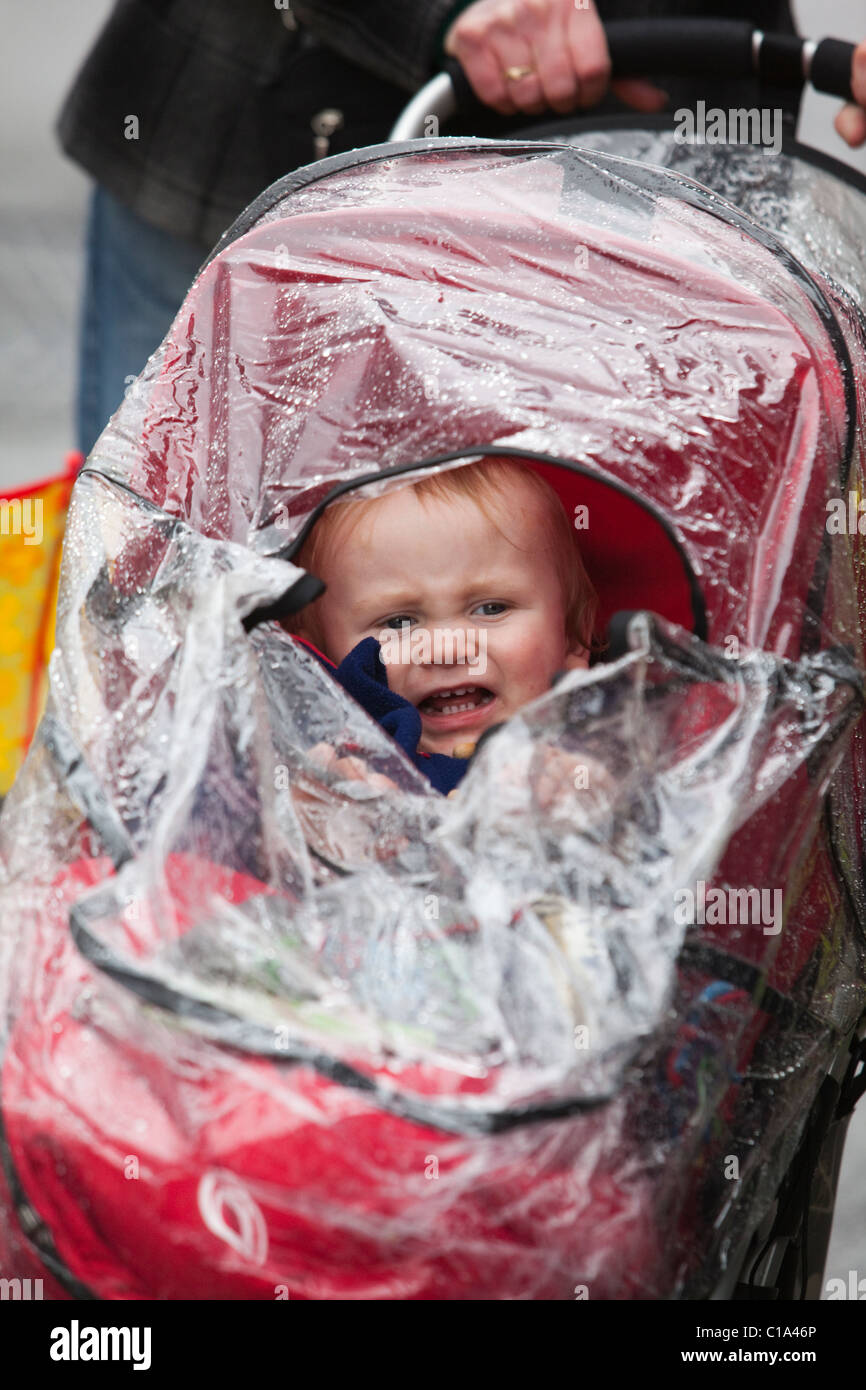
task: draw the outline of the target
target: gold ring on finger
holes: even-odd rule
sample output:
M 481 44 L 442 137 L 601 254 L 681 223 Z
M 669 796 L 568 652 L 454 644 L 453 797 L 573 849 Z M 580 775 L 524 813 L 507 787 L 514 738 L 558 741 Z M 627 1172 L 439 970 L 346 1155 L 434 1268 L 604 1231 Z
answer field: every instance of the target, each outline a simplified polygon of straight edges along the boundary
M 511 66 L 504 69 L 504 76 L 509 81 L 516 82 L 534 75 L 534 69 L 530 66 Z

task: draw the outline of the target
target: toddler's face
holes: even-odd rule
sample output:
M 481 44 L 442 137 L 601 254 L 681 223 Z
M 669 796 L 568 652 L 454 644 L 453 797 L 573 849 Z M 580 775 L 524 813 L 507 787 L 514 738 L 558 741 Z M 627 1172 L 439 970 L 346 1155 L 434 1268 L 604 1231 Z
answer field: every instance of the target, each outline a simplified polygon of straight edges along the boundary
M 584 648 L 569 649 L 565 634 L 565 602 L 555 562 L 546 545 L 543 507 L 533 491 L 514 485 L 502 492 L 496 514 L 505 536 L 470 498 L 420 500 L 409 486 L 384 495 L 332 550 L 320 573 L 328 591 L 314 604 L 325 653 L 338 664 L 363 637 L 375 635 L 388 655 L 388 686 L 417 707 L 422 719 L 421 750 L 452 755 L 456 743 L 476 741 L 484 729 L 507 718 L 548 689 L 555 673 L 563 668 L 588 665 Z

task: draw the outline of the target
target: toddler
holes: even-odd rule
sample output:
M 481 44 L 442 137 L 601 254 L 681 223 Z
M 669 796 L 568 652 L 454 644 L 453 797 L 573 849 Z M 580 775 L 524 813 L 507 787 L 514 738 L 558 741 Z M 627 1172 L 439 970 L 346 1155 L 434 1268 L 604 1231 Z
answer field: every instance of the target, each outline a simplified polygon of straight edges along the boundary
M 505 720 L 549 688 L 557 672 L 587 665 L 597 602 L 565 510 L 552 488 L 529 467 L 513 459 L 493 458 L 423 477 L 376 498 L 331 503 L 294 560 L 324 581 L 327 590 L 286 625 L 344 671 L 377 641 L 378 683 L 414 710 L 411 739 L 421 727 L 414 752 L 432 768 L 449 758 L 467 758 L 484 730 Z M 367 686 L 344 683 L 377 718 L 380 705 L 364 697 Z M 343 758 L 347 775 L 368 775 Z M 318 750 L 323 762 L 334 761 L 334 750 Z

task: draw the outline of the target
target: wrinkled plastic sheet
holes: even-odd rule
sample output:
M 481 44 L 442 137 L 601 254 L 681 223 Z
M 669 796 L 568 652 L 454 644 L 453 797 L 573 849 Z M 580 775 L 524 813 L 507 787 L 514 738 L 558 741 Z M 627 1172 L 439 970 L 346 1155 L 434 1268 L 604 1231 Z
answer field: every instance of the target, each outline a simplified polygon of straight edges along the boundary
M 859 432 L 850 458 L 839 354 L 804 282 L 741 226 L 729 228 L 700 189 L 683 205 L 665 176 L 598 155 L 546 150 L 519 158 L 480 147 L 343 171 L 279 203 L 203 272 L 165 343 L 102 437 L 75 488 L 65 553 L 49 702 L 39 735 L 3 812 L 0 961 L 7 1264 L 29 1269 L 24 1201 L 50 1234 L 62 1288 L 125 1296 L 308 1297 L 573 1297 L 706 1297 L 771 1201 L 827 1067 L 863 1008 L 861 588 L 855 537 L 825 538 L 825 498 L 863 474 Z M 620 654 L 566 677 L 495 733 L 473 760 L 455 798 L 441 798 L 380 728 L 284 630 L 243 620 L 281 597 L 301 574 L 282 552 L 332 485 L 446 449 L 513 443 L 578 461 L 656 501 L 691 558 L 707 601 L 708 641 L 638 613 Z M 309 754 L 321 742 L 351 750 L 397 785 L 387 793 L 325 773 Z M 860 398 L 864 362 L 856 314 L 840 297 L 835 303 Z
M 866 289 L 866 268 L 859 250 L 863 194 L 843 168 L 833 169 L 812 161 L 806 146 L 799 152 L 781 153 L 760 144 L 710 144 L 678 139 L 675 128 L 649 129 L 645 128 L 591 129 L 591 123 L 576 133 L 552 133 L 552 139 L 604 154 L 648 163 L 699 183 L 711 195 L 732 204 L 778 238 L 814 274 L 848 295 L 854 305 L 862 306 Z

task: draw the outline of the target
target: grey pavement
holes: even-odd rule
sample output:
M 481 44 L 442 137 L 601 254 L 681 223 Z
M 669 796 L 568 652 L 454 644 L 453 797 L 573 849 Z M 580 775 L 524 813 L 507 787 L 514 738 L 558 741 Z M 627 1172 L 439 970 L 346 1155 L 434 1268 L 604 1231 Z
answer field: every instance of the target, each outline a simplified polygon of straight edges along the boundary
M 74 445 L 72 411 L 83 224 L 87 180 L 60 155 L 51 127 L 65 89 L 111 7 L 110 0 L 0 0 L 0 285 L 0 491 L 60 470 L 65 452 Z M 848 1280 L 850 1271 L 866 1278 L 866 1098 L 850 1129 L 826 1276 Z M 802 32 L 862 39 L 866 26 L 863 0 L 795 0 Z M 805 108 L 800 136 L 842 157 L 848 154 L 829 127 L 835 102 L 810 95 Z M 866 172 L 866 155 L 862 151 L 850 160 Z

